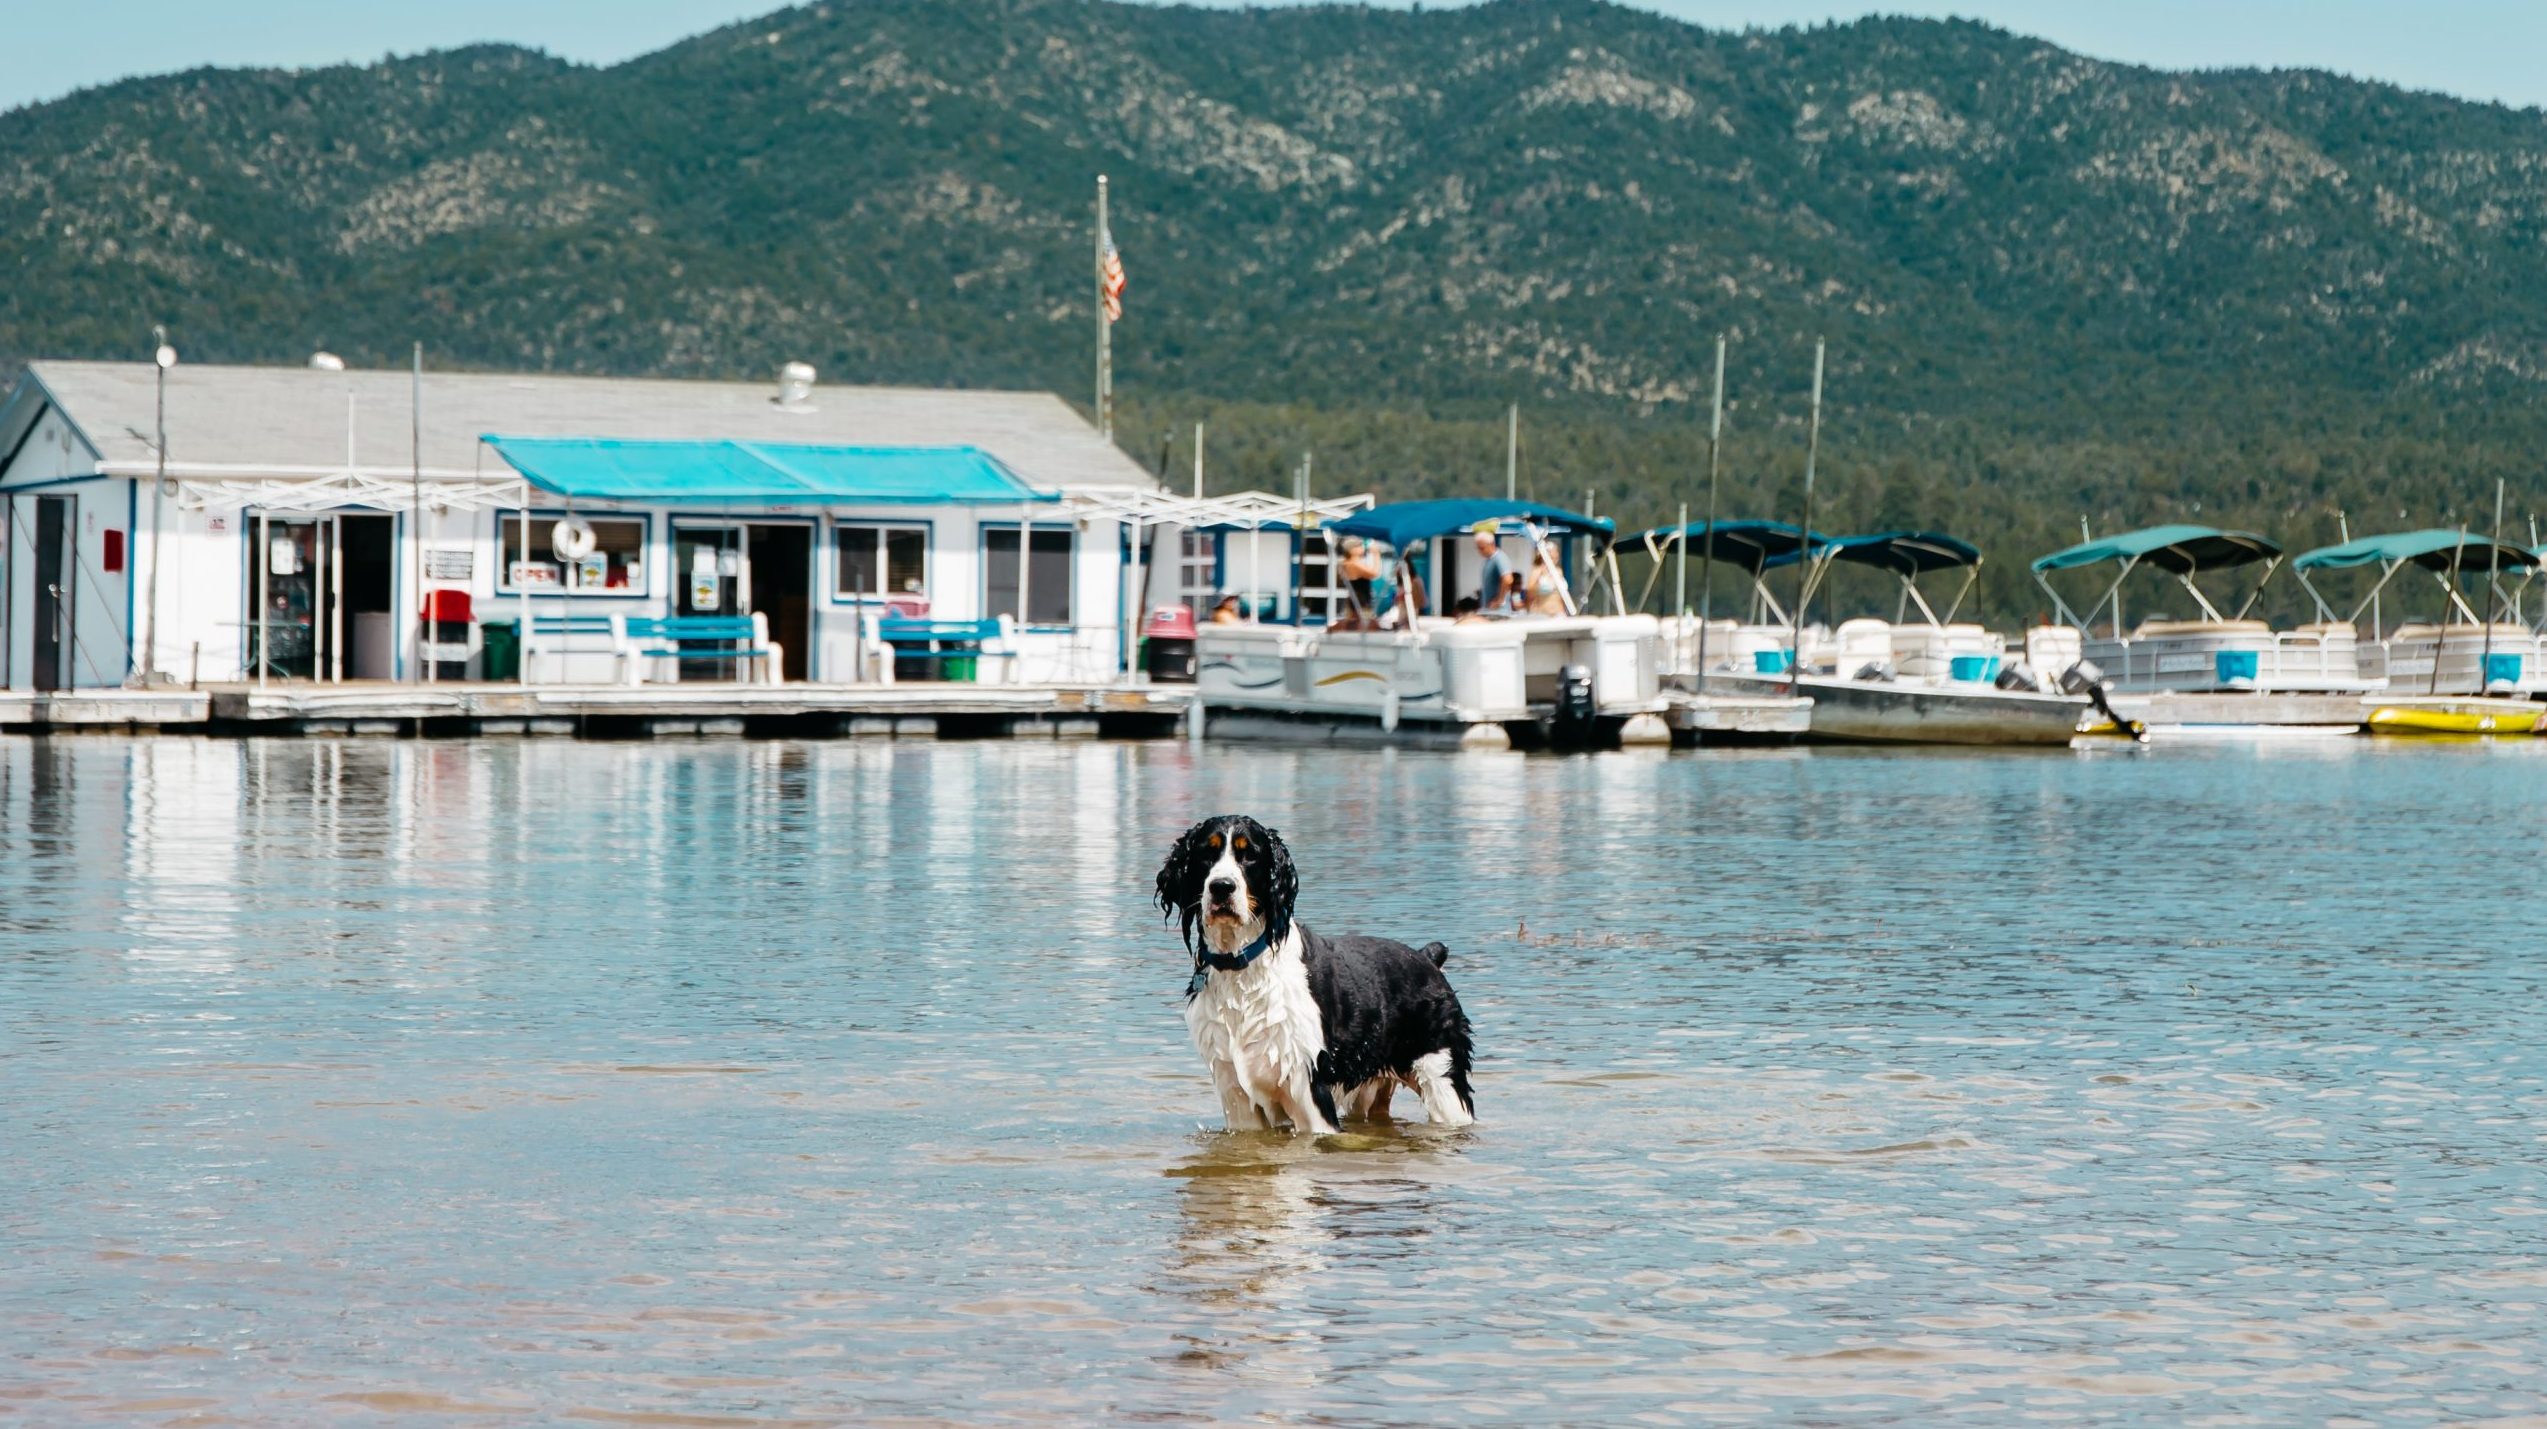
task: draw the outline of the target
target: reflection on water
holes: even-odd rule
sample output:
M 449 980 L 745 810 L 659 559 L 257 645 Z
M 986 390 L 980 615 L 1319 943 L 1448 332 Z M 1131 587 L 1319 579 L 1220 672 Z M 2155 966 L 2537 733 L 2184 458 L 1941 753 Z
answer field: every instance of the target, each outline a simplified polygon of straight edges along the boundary
M 2535 815 L 2547 793 L 2547 747 L 2111 750 L 2021 758 L 1772 754 L 1573 759 L 1073 745 L 76 740 L 0 742 L 0 1399 L 28 1422 L 305 1422 L 322 1418 L 686 1423 L 1541 1420 L 2444 1422 L 2547 1414 L 2547 1268 Z M 1177 1014 L 1180 957 L 1143 898 L 1157 853 L 1189 819 L 1228 808 L 1264 814 L 1301 854 L 1310 922 L 1447 942 L 1481 1045 L 1478 1128 L 1399 1126 L 1315 1141 L 1224 1133 Z

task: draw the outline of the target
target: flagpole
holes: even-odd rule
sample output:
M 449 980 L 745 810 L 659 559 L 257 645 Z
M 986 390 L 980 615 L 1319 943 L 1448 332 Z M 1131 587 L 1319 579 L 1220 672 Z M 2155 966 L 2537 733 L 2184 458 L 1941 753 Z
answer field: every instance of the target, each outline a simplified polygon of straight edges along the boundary
M 1094 284 L 1096 295 L 1097 344 L 1096 351 L 1096 417 L 1101 436 L 1110 440 L 1113 435 L 1112 384 L 1110 341 L 1111 322 L 1106 291 L 1106 257 L 1110 239 L 1107 208 L 1107 178 L 1102 174 L 1097 177 Z

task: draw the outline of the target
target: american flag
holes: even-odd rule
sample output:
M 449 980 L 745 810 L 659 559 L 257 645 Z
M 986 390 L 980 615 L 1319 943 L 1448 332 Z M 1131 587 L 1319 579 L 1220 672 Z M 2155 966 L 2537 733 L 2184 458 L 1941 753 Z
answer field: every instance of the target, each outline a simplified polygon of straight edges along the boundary
M 1109 234 L 1105 240 L 1100 278 L 1101 296 L 1108 322 L 1120 321 L 1122 314 L 1122 296 L 1126 287 L 1126 275 L 1119 254 Z

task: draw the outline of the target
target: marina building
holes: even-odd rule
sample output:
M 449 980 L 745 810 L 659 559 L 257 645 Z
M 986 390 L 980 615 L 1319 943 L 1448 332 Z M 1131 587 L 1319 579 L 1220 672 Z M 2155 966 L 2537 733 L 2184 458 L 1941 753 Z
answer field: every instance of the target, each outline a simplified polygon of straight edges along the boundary
M 799 364 L 771 384 L 501 374 L 45 361 L 31 365 L 0 408 L 0 689 L 41 692 L 155 683 L 515 679 L 503 658 L 524 660 L 533 679 L 600 680 L 593 632 L 673 617 L 754 616 L 776 656 L 759 678 L 836 683 L 890 679 L 894 654 L 874 641 L 882 616 L 1001 624 L 1009 682 L 1107 682 L 1126 668 L 1143 589 L 1131 533 L 1157 525 L 1164 496 L 1153 479 L 1055 395 L 823 385 Z M 1158 573 L 1161 596 L 1182 595 L 1180 562 Z M 527 653 L 501 648 L 527 627 Z

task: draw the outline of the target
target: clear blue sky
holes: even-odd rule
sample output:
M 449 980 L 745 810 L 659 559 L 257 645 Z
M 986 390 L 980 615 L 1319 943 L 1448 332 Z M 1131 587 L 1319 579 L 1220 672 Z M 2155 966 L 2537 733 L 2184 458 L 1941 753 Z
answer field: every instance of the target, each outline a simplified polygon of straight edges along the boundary
M 614 63 L 712 27 L 778 9 L 773 0 L 432 0 L 394 4 L 370 0 L 13 0 L 0 53 L 0 109 L 46 100 L 90 84 L 208 64 L 312 66 L 496 39 L 528 45 L 587 62 Z M 1879 12 L 1967 16 L 2043 38 L 2090 55 L 2170 68 L 2244 66 L 2316 68 L 2523 106 L 2547 105 L 2547 0 L 1952 0 L 1857 4 L 1823 0 L 1640 0 L 1646 7 L 1713 27 L 1807 23 Z

